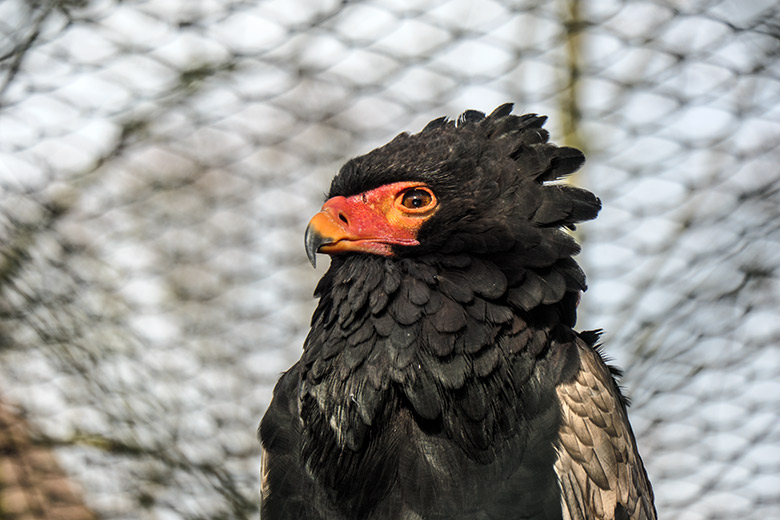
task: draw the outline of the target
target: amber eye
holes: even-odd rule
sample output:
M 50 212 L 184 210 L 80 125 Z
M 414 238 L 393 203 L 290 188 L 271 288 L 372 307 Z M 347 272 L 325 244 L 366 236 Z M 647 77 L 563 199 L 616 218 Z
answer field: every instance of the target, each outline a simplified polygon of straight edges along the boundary
M 415 210 L 423 210 L 434 204 L 434 198 L 432 192 L 426 189 L 420 188 L 416 188 L 408 190 L 404 193 L 400 201 L 401 205 L 408 209 Z

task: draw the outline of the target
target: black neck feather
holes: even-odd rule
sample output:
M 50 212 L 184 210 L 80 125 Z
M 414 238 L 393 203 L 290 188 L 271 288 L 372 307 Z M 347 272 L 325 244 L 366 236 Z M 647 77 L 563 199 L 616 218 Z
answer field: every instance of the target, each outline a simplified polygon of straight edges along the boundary
M 563 306 L 572 306 L 576 293 L 568 289 L 559 293 L 544 282 L 554 270 L 504 271 L 494 262 L 463 254 L 399 260 L 369 255 L 335 256 L 330 269 L 316 290 L 321 302 L 314 314 L 301 365 L 303 383 L 300 398 L 305 434 L 304 455 L 311 470 L 326 480 L 331 489 L 349 489 L 338 479 L 378 466 L 373 458 L 394 452 L 388 445 L 397 442 L 394 419 L 401 411 L 429 434 L 451 438 L 471 460 L 489 463 L 508 438 L 518 434 L 518 424 L 546 410 L 552 386 L 541 387 L 540 378 L 532 377 L 547 362 L 549 370 L 563 370 L 548 360 L 550 343 L 572 333 Z

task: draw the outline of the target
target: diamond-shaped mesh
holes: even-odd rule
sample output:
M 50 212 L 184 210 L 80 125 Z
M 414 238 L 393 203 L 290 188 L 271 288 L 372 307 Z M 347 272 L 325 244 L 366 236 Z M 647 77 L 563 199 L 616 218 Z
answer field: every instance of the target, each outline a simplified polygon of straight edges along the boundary
M 405 130 L 418 131 L 431 118 L 516 102 L 516 111 L 549 114 L 553 140 L 583 147 L 589 162 L 577 180 L 599 194 L 605 206 L 599 219 L 580 230 L 591 288 L 582 299 L 580 327 L 605 329 L 606 350 L 627 370 L 624 382 L 634 402 L 630 415 L 655 489 L 660 516 L 687 520 L 780 518 L 780 6 L 773 0 L 524 1 L 411 0 L 376 1 L 6 0 L 0 3 L 0 400 L 17 406 L 38 430 L 34 445 L 52 448 L 94 512 L 105 518 L 256 518 L 259 452 L 254 433 L 278 374 L 298 358 L 314 303 L 310 295 L 324 267 L 311 271 L 302 248 L 302 231 L 340 164 Z

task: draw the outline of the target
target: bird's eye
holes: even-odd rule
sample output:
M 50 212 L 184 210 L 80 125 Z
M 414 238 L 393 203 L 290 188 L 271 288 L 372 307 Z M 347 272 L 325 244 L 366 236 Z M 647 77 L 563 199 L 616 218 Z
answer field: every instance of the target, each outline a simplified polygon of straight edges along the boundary
M 407 191 L 403 194 L 400 201 L 401 205 L 410 210 L 420 210 L 427 209 L 435 203 L 434 196 L 430 190 L 422 188 L 415 188 Z

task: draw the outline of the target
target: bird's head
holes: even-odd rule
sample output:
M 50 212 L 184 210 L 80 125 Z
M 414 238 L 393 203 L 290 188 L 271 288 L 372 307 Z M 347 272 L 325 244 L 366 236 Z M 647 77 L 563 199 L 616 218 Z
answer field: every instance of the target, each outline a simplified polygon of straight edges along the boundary
M 432 121 L 418 134 L 403 133 L 384 146 L 347 162 L 333 180 L 325 204 L 309 223 L 305 239 L 307 255 L 314 265 L 317 252 L 333 255 L 366 254 L 403 258 L 434 254 L 504 255 L 523 259 L 520 265 L 543 268 L 577 252 L 577 245 L 561 229 L 595 217 L 600 207 L 600 201 L 588 191 L 554 182 L 577 170 L 585 159 L 580 150 L 548 144 L 548 132 L 541 128 L 547 118 L 530 114 L 519 116 L 511 115 L 512 104 L 499 106 L 489 117 L 478 111 L 467 111 L 454 122 L 443 117 Z

